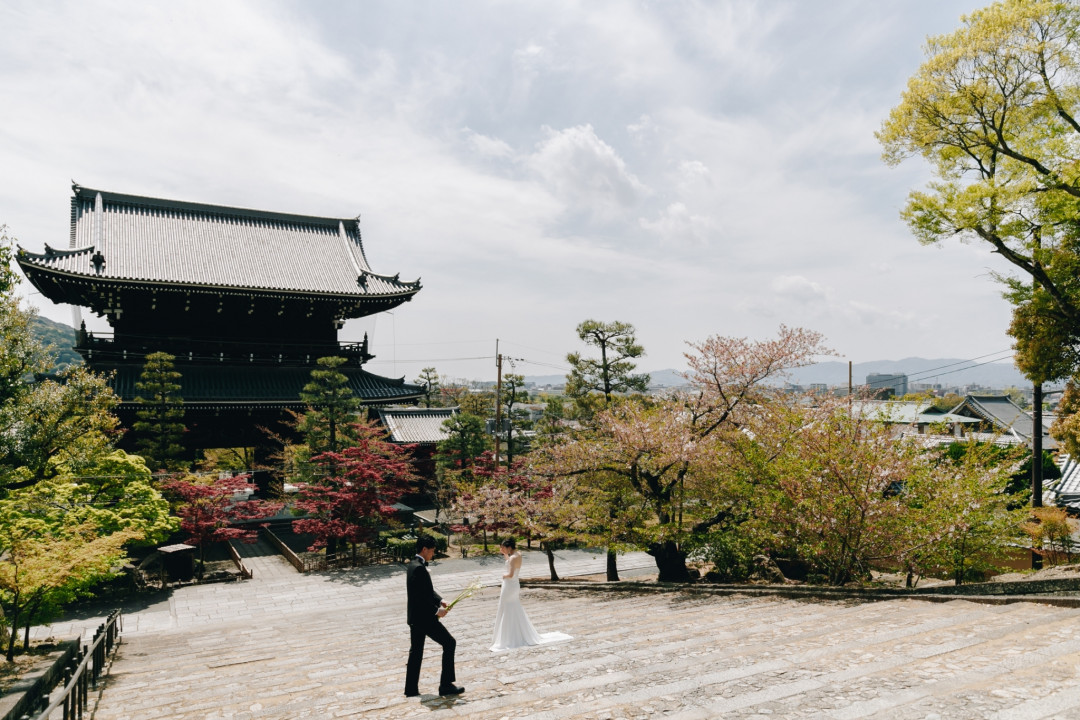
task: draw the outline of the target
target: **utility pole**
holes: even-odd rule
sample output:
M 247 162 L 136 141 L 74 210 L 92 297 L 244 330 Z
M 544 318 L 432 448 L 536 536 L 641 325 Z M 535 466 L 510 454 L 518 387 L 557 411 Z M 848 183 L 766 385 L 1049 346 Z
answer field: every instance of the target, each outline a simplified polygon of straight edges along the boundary
M 853 395 L 853 362 L 849 359 L 848 368 L 848 395 L 849 415 L 852 411 Z
M 1042 417 L 1043 389 L 1041 383 L 1033 383 L 1032 441 L 1031 505 L 1033 509 L 1043 507 L 1043 426 Z M 1032 569 L 1042 569 L 1042 557 L 1033 547 L 1032 552 Z
M 502 356 L 498 351 L 498 338 L 496 341 L 496 352 L 497 380 L 495 398 L 495 423 L 494 434 L 495 464 L 497 467 L 500 462 L 500 443 L 501 421 L 501 396 L 502 374 Z
M 1042 507 L 1042 480 L 1042 437 L 1043 433 L 1042 414 L 1043 390 L 1041 381 L 1033 383 L 1032 443 L 1032 490 L 1031 505 L 1033 509 Z M 1032 551 L 1032 569 L 1042 569 L 1042 556 L 1033 546 Z M 1036 247 L 1041 250 L 1041 227 L 1037 227 L 1034 236 Z M 1041 271 L 1041 262 L 1037 259 L 1039 255 L 1035 254 L 1035 264 Z M 1038 281 L 1033 279 L 1033 289 L 1039 289 Z

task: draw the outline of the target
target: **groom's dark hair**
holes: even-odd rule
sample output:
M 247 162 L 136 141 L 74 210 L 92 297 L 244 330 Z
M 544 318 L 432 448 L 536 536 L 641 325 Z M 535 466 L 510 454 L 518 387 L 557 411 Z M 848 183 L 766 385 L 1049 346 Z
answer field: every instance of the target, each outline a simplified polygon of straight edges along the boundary
M 435 538 L 428 535 L 419 535 L 417 538 L 415 551 L 418 555 L 424 548 L 437 548 L 437 544 Z

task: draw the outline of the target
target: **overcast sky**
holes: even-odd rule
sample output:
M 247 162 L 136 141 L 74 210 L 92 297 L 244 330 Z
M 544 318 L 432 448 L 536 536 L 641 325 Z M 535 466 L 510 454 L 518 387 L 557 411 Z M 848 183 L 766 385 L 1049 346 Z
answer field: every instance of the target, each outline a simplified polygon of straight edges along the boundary
M 342 340 L 372 335 L 375 373 L 412 379 L 429 364 L 450 377 L 493 378 L 496 342 L 523 375 L 565 373 L 565 353 L 584 349 L 573 330 L 585 318 L 633 323 L 647 354 L 640 369 L 682 368 L 686 343 L 714 335 L 770 337 L 781 323 L 818 330 L 842 360 L 1007 357 L 1009 308 L 989 273 L 1008 270 L 1006 263 L 977 245 L 920 246 L 897 217 L 908 191 L 929 179 L 920 159 L 889 169 L 873 136 L 921 60 L 924 38 L 956 29 L 960 16 L 987 3 L 970 0 L 864 0 L 729 2 L 434 2 L 96 2 L 4 1 L 0 8 L 0 220 L 27 250 L 68 246 L 70 182 L 117 192 L 301 214 L 361 218 L 366 253 L 375 272 L 422 279 L 424 287 L 414 300 L 389 313 L 347 323 Z M 21 289 L 44 316 L 71 323 L 71 308 L 52 305 L 25 282 Z

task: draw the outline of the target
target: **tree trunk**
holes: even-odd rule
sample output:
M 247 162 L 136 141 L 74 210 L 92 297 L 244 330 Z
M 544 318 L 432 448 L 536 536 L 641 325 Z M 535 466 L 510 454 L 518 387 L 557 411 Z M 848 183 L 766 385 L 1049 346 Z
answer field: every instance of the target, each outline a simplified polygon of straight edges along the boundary
M 669 540 L 662 543 L 652 543 L 646 552 L 655 558 L 659 573 L 658 582 L 688 582 L 690 578 L 688 570 L 685 563 L 686 553 L 680 550 L 674 541 Z
M 609 548 L 607 552 L 606 561 L 607 581 L 617 581 L 620 579 L 618 574 L 617 563 L 617 557 L 616 552 Z
M 13 662 L 14 658 L 14 651 L 19 625 L 19 609 L 18 605 L 19 601 L 18 595 L 16 595 L 12 604 L 13 609 L 10 619 L 10 633 L 8 645 L 6 651 L 6 658 L 8 662 Z
M 30 632 L 34 618 L 44 601 L 44 595 L 40 595 L 37 600 L 32 603 L 25 613 L 24 628 L 24 652 L 29 652 L 30 644 Z
M 549 565 L 550 577 L 551 581 L 559 581 L 560 579 L 555 568 L 555 559 L 553 551 L 549 543 L 543 543 L 542 546 L 547 557 Z

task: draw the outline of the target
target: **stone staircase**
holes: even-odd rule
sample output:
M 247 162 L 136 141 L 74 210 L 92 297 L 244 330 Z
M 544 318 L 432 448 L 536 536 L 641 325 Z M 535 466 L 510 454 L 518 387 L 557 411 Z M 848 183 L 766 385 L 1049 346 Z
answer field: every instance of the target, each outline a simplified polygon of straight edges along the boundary
M 1080 718 L 1080 610 L 1035 604 L 986 605 L 960 600 L 940 604 L 911 599 L 871 602 L 837 601 L 815 602 L 748 596 L 711 597 L 682 593 L 595 592 L 575 589 L 523 588 L 522 599 L 538 631 L 562 630 L 574 636 L 573 641 L 494 654 L 487 650 L 499 592 L 494 586 L 458 605 L 445 623 L 458 639 L 458 679 L 467 693 L 451 700 L 437 697 L 438 647 L 428 645 L 419 699 L 402 697 L 407 644 L 402 576 L 394 575 L 391 585 L 355 583 L 343 594 L 314 593 L 307 601 L 268 603 L 265 610 L 237 619 L 225 591 L 220 596 L 221 614 L 205 610 L 193 621 L 125 634 L 106 682 L 92 702 L 94 720 L 313 718 L 403 718 L 435 714 L 446 718 L 594 718 L 709 718 L 766 715 L 788 718 Z M 272 595 L 283 588 L 267 580 L 223 586 L 228 592 Z

